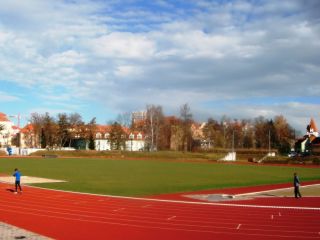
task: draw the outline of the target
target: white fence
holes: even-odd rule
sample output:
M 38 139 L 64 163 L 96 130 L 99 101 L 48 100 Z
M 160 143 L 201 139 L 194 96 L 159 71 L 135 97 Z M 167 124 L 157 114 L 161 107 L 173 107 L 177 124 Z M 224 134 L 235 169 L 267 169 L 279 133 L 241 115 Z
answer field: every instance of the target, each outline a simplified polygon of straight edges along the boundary
M 11 147 L 12 152 L 10 153 L 13 155 L 18 155 L 25 156 L 29 155 L 34 152 L 39 151 L 47 151 L 47 149 L 41 148 L 21 148 L 13 146 L 14 147 Z M 76 150 L 73 148 L 61 148 L 57 150 L 72 151 Z M 8 149 L 6 148 L 0 148 L 0 150 L 4 151 L 8 156 L 9 154 Z
M 15 147 L 11 147 L 11 155 L 21 155 L 25 156 L 37 151 L 41 150 L 45 150 L 46 149 L 32 148 L 23 148 Z M 0 150 L 4 151 L 8 156 L 9 154 L 8 149 L 6 148 L 1 148 Z

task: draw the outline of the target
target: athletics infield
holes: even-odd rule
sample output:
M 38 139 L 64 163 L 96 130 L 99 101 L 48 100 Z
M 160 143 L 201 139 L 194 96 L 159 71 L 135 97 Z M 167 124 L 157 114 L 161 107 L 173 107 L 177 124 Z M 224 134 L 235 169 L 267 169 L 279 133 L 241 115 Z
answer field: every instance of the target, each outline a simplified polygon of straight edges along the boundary
M 210 202 L 192 199 L 183 194 L 154 196 L 147 198 L 137 198 L 106 196 L 59 191 L 25 186 L 23 194 L 12 194 L 12 184 L 0 183 L 0 221 L 54 239 L 98 239 L 127 240 L 136 239 L 142 240 L 182 239 L 186 240 L 227 239 L 247 240 L 254 239 L 320 239 L 320 197 L 305 197 L 301 199 L 295 199 L 291 197 L 272 197 L 268 196 L 249 199 L 238 198 L 216 202 Z M 209 191 L 203 191 L 202 194 L 216 193 L 220 191 L 230 194 L 245 194 L 290 186 L 286 184 L 276 185 Z M 313 184 L 320 182 L 309 182 Z

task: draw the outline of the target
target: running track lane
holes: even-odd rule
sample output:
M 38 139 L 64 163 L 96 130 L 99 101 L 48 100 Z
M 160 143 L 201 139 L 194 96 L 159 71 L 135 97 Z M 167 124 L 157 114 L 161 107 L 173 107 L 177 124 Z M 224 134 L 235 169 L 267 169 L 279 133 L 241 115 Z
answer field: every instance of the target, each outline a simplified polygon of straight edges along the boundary
M 189 201 L 208 202 L 205 200 L 195 199 L 187 196 L 190 195 L 198 195 L 221 194 L 237 195 L 240 194 L 250 194 L 259 192 L 261 193 L 273 190 L 285 189 L 287 188 L 292 189 L 292 195 L 288 197 L 255 197 L 249 200 L 237 200 L 237 203 L 241 204 L 252 205 L 282 206 L 301 207 L 311 207 L 320 208 L 320 197 L 304 197 L 298 200 L 293 197 L 293 190 L 292 183 L 283 183 L 281 184 L 277 184 L 254 186 L 246 187 L 230 188 L 210 190 L 206 190 L 190 192 L 176 193 L 156 195 L 150 196 L 150 198 L 163 199 L 168 200 Z M 320 185 L 320 180 L 311 181 L 303 182 L 303 186 L 314 185 Z M 301 188 L 302 196 L 305 189 Z M 233 201 L 229 203 L 234 203 L 236 201 L 232 200 Z M 228 203 L 227 199 L 224 203 Z
M 188 239 L 193 240 L 222 239 L 254 240 L 259 239 L 263 240 L 278 239 L 320 239 L 320 208 L 281 208 L 249 206 L 240 206 L 232 205 L 199 203 L 144 199 L 124 198 L 73 193 L 35 188 L 24 186 L 24 193 L 16 195 L 9 191 L 12 185 L 0 183 L 0 220 L 7 223 L 56 239 L 99 239 L 126 240 L 137 239 L 141 240 L 160 239 Z

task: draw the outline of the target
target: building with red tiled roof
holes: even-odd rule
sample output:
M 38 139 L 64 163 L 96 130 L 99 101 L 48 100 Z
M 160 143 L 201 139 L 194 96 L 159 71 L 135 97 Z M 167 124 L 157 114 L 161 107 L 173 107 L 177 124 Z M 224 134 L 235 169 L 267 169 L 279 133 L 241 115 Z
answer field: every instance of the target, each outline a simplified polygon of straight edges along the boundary
M 132 131 L 128 128 L 126 127 L 122 127 L 123 131 L 125 134 L 124 139 L 125 137 L 125 150 L 132 151 L 139 151 L 144 149 L 145 143 L 145 136 L 143 132 L 139 131 Z M 96 127 L 95 140 L 95 149 L 99 151 L 112 150 L 111 142 L 110 139 L 110 135 L 112 128 L 112 126 L 108 125 L 97 125 Z
M 0 122 L 10 122 L 10 121 L 7 116 L 8 115 L 4 115 L 6 114 L 0 112 Z
M 36 135 L 35 132 L 34 126 L 30 123 L 28 124 L 20 130 L 20 135 L 21 133 L 20 139 L 21 137 L 21 148 L 34 148 L 41 144 L 39 144 L 39 140 Z
M 16 137 L 20 130 L 18 127 L 14 126 L 14 122 L 10 121 L 7 115 L 1 112 L 0 113 L 0 128 L 1 126 L 0 135 L 0 147 L 7 147 L 12 145 L 12 140 Z

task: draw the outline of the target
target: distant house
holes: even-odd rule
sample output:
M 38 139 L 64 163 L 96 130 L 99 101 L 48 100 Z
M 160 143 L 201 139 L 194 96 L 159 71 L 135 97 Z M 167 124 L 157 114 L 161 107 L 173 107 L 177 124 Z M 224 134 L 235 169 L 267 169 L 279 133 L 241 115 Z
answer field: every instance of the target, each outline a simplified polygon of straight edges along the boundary
M 206 123 L 200 123 L 202 124 L 197 123 L 193 123 L 191 126 L 191 131 L 194 147 L 207 150 L 207 149 L 211 149 L 213 146 L 213 141 L 210 139 L 205 138 L 204 131 L 204 129 L 206 125 Z
M 296 141 L 295 146 L 295 151 L 300 154 L 305 155 L 313 154 L 320 155 L 320 136 L 315 122 L 313 118 L 312 117 L 310 123 L 307 127 L 307 133 L 301 138 Z
M 127 151 L 140 151 L 144 150 L 145 146 L 145 137 L 144 133 L 137 131 L 130 131 L 126 140 L 125 146 Z
M 13 139 L 16 137 L 20 130 L 19 128 L 15 126 L 13 122 L 9 120 L 8 116 L 5 114 L 0 112 L 0 125 L 2 130 L 0 132 L 0 147 L 7 147 L 13 145 Z M 16 145 L 15 143 L 14 145 Z
M 132 122 L 135 123 L 139 122 L 140 121 L 145 121 L 147 116 L 147 112 L 145 111 L 135 111 L 137 112 L 132 112 Z
M 94 143 L 95 141 L 95 150 L 100 151 L 112 150 L 111 149 L 110 134 L 111 126 L 105 125 L 98 125 L 96 129 L 96 132 L 94 138 L 95 138 Z
M 20 134 L 21 134 L 20 138 L 21 144 L 21 148 L 34 148 L 39 146 L 40 145 L 39 140 L 36 135 L 34 130 L 34 126 L 30 123 L 21 129 Z
M 123 127 L 125 134 L 124 139 L 125 137 L 125 149 L 122 150 L 133 151 L 139 151 L 144 150 L 145 144 L 145 136 L 143 132 L 139 131 L 131 131 L 130 129 Z M 95 146 L 95 150 L 100 151 L 105 151 L 112 150 L 112 147 L 110 139 L 111 126 L 109 125 L 97 125 L 96 132 L 94 138 Z

